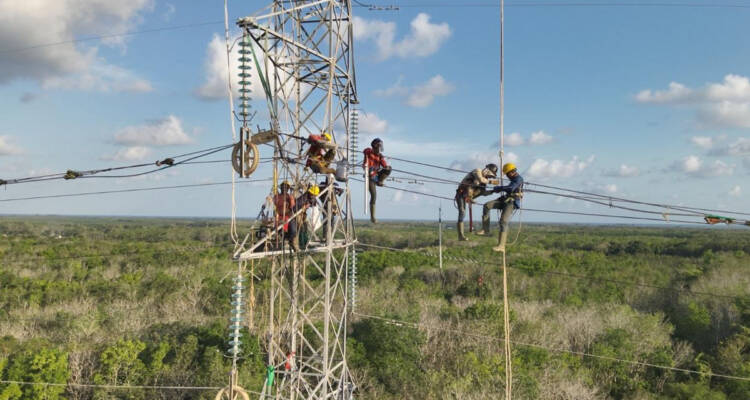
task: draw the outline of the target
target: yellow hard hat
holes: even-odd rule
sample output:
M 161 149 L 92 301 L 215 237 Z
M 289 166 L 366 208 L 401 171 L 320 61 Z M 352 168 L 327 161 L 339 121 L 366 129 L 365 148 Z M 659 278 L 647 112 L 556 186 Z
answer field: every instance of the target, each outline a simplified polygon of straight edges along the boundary
M 308 193 L 309 193 L 314 196 L 318 196 L 320 192 L 320 189 L 318 185 L 313 185 L 308 189 Z
M 291 187 L 291 185 L 289 181 L 285 180 L 280 184 L 280 187 L 285 187 L 283 186 L 290 187 Z
M 505 165 L 504 163 L 502 170 L 503 174 L 507 174 L 512 171 L 516 169 L 516 168 L 515 164 L 511 163 L 506 163 Z
M 323 133 L 324 138 L 328 141 L 332 141 L 332 138 L 331 134 L 327 133 Z

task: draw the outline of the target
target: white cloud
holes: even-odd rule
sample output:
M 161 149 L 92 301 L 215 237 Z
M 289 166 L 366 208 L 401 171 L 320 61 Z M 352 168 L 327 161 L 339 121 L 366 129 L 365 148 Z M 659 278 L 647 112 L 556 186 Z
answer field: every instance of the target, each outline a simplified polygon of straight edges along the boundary
M 388 131 L 388 122 L 380 118 L 374 113 L 360 112 L 359 115 L 359 132 L 366 134 L 378 134 Z
M 193 90 L 195 95 L 204 100 L 227 100 L 227 56 L 225 39 L 215 33 L 207 46 L 204 64 L 205 77 L 203 84 Z M 229 61 L 235 107 L 239 105 L 240 87 L 239 50 L 241 46 L 235 44 L 231 51 Z M 250 62 L 251 67 L 249 71 L 250 77 L 250 97 L 254 100 L 265 100 L 265 94 L 254 62 Z M 269 77 L 278 72 L 281 80 L 287 82 L 286 90 L 289 94 L 294 86 L 294 81 L 285 79 L 288 75 L 282 71 L 270 66 Z M 264 66 L 262 50 L 254 45 L 255 52 L 259 58 L 259 63 Z M 310 89 L 309 85 L 301 84 L 303 97 Z M 252 58 L 252 54 L 246 56 Z
M 181 120 L 175 116 L 170 115 L 163 119 L 152 121 L 142 125 L 125 127 L 117 132 L 114 137 L 117 144 L 132 146 L 158 146 L 181 145 L 193 143 L 193 138 L 186 134 L 183 129 Z
M 162 15 L 162 19 L 165 21 L 170 21 L 174 15 L 176 11 L 176 7 L 173 4 L 169 3 L 165 3 L 165 10 Z
M 525 144 L 525 140 L 520 133 L 516 132 L 513 132 L 505 137 L 504 140 L 504 145 L 511 146 L 519 146 Z
M 207 47 L 206 56 L 204 67 L 206 74 L 205 82 L 195 90 L 196 95 L 205 100 L 227 99 L 227 57 L 225 41 L 218 34 L 214 34 Z M 240 46 L 236 45 L 232 49 L 229 57 L 230 71 L 232 78 L 233 88 L 235 97 L 239 96 L 238 74 L 240 70 L 238 68 L 239 64 L 238 60 L 239 56 L 238 50 Z M 257 74 L 253 67 L 252 75 L 254 79 Z M 257 93 L 257 88 L 253 88 L 253 94 Z
M 13 155 L 17 155 L 23 152 L 21 148 L 13 144 L 14 140 L 13 138 L 7 135 L 0 135 L 0 156 Z
M 531 137 L 529 141 L 530 144 L 535 145 L 540 145 L 547 144 L 553 141 L 554 139 L 553 137 L 540 130 L 541 131 L 533 132 L 531 133 Z
M 497 152 L 488 152 L 470 152 L 466 158 L 461 160 L 455 160 L 450 164 L 450 168 L 468 171 L 472 170 L 476 168 L 481 168 L 488 164 L 493 163 L 499 165 L 499 160 Z M 520 160 L 519 156 L 515 153 L 509 152 L 504 154 L 503 162 L 506 163 L 510 162 L 511 163 L 518 164 Z
M 690 139 L 692 143 L 701 148 L 706 149 L 710 149 L 713 145 L 715 140 L 711 137 L 701 136 L 695 136 Z
M 687 175 L 695 177 L 705 177 L 728 176 L 732 175 L 734 171 L 734 166 L 726 163 L 720 160 L 716 160 L 707 165 L 702 159 L 694 155 L 690 155 L 677 162 L 673 163 L 669 170 L 681 172 Z
M 715 148 L 709 152 L 709 155 L 718 156 L 750 156 L 750 138 L 745 138 L 741 137 L 736 139 L 735 141 L 719 148 Z
M 725 76 L 723 83 L 713 83 L 708 85 L 704 91 L 707 98 L 716 101 L 750 101 L 750 79 L 738 75 L 730 74 Z
M 121 161 L 139 161 L 144 159 L 151 154 L 151 149 L 147 147 L 141 146 L 135 146 L 131 147 L 127 147 L 119 150 L 113 155 L 111 155 L 100 157 L 104 160 Z
M 663 104 L 668 103 L 679 103 L 688 101 L 693 94 L 693 91 L 680 83 L 671 82 L 668 89 L 663 91 L 646 89 L 636 94 L 635 98 L 638 102 L 647 103 L 659 103 Z
M 722 83 L 710 83 L 702 88 L 691 89 L 680 83 L 672 82 L 667 90 L 661 91 L 644 90 L 635 95 L 636 101 L 643 103 L 678 105 L 689 104 L 697 109 L 696 118 L 698 125 L 704 128 L 721 127 L 727 127 L 750 128 L 750 79 L 741 75 L 727 74 Z
M 727 127 L 750 128 L 750 102 L 735 102 L 727 100 L 716 103 L 704 104 L 698 112 L 698 120 L 702 127 L 711 127 L 716 126 Z
M 432 104 L 437 96 L 444 96 L 450 93 L 455 89 L 453 85 L 445 80 L 441 75 L 436 75 L 423 84 L 410 87 L 406 87 L 402 85 L 402 78 L 400 77 L 394 85 L 386 89 L 376 90 L 375 95 L 383 97 L 389 97 L 393 96 L 404 97 L 405 104 L 417 108 L 424 108 Z
M 152 0 L 114 1 L 88 0 L 61 0 L 52 2 L 44 1 L 0 1 L 0 13 L 3 17 L 3 22 L 0 26 L 0 49 L 10 49 L 0 59 L 0 84 L 22 79 L 30 79 L 41 83 L 48 88 L 64 88 L 88 90 L 102 90 L 102 84 L 62 83 L 64 79 L 91 81 L 108 81 L 105 90 L 132 90 L 143 91 L 148 83 L 123 69 L 109 64 L 97 54 L 100 45 L 117 46 L 123 47 L 127 36 L 113 36 L 95 42 L 75 43 L 74 39 L 92 35 L 106 35 L 131 30 L 142 21 L 142 14 L 152 9 Z M 44 45 L 48 43 L 55 43 L 54 47 Z
M 741 194 L 741 188 L 739 185 L 735 185 L 731 190 L 729 190 L 728 194 L 733 197 L 739 197 Z
M 614 177 L 636 177 L 640 175 L 640 171 L 638 167 L 626 165 L 627 164 L 621 164 L 620 167 L 614 170 L 609 170 L 604 173 L 605 176 Z
M 583 171 L 591 165 L 595 159 L 593 155 L 584 160 L 580 159 L 575 155 L 571 160 L 567 161 L 561 160 L 555 160 L 549 161 L 541 158 L 534 160 L 527 173 L 528 176 L 534 178 L 569 178 Z
M 425 84 L 416 86 L 409 95 L 406 100 L 406 104 L 418 108 L 423 108 L 431 105 L 437 96 L 444 96 L 450 93 L 454 90 L 454 86 L 446 81 L 441 75 L 436 75 L 429 80 Z
M 137 76 L 130 71 L 116 66 L 104 63 L 103 60 L 97 60 L 92 62 L 88 69 L 80 73 L 65 76 L 51 77 L 43 82 L 42 87 L 46 89 L 60 89 L 90 91 L 109 92 L 148 92 L 154 90 L 148 81 Z
M 382 61 L 392 57 L 408 58 L 425 57 L 434 54 L 452 34 L 450 26 L 446 23 L 435 24 L 430 21 L 430 16 L 425 13 L 419 13 L 410 23 L 410 33 L 399 41 L 395 41 L 396 33 L 396 23 L 377 20 L 367 20 L 357 16 L 354 17 L 354 37 L 358 40 L 373 40 L 378 51 L 378 59 Z

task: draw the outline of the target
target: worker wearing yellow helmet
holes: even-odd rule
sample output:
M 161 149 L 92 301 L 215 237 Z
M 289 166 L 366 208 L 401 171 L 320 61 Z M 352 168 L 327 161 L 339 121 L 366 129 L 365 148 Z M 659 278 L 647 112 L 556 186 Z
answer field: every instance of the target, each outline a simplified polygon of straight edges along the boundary
M 483 229 L 476 233 L 479 235 L 490 235 L 490 210 L 495 209 L 502 210 L 500 220 L 498 245 L 492 249 L 501 252 L 505 252 L 505 247 L 507 239 L 509 222 L 514 210 L 520 209 L 520 202 L 523 196 L 523 180 L 514 163 L 507 163 L 503 165 L 502 172 L 507 176 L 510 181 L 507 185 L 497 186 L 493 189 L 493 193 L 505 192 L 502 196 L 485 204 L 483 208 L 482 223 Z
M 308 136 L 307 141 L 310 145 L 310 148 L 306 151 L 307 159 L 306 166 L 316 173 L 333 174 L 337 171 L 329 167 L 330 162 L 335 158 L 337 146 L 333 141 L 333 137 L 329 132 L 324 132 L 320 135 L 312 134 Z

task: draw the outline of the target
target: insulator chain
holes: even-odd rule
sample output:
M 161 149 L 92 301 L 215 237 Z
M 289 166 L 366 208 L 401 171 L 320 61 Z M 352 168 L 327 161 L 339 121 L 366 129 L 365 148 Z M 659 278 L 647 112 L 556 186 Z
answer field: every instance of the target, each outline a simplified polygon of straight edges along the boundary
M 251 85 L 251 80 L 252 76 L 251 72 L 252 50 L 249 46 L 252 46 L 249 36 L 245 35 L 239 43 L 240 48 L 238 51 L 240 55 L 239 60 L 239 82 L 240 102 L 238 105 L 239 110 L 238 114 L 242 117 L 243 126 L 247 126 L 251 115 L 250 97 L 252 92 Z
M 350 121 L 350 165 L 355 166 L 357 165 L 358 151 L 358 127 L 359 111 L 357 108 L 353 108 L 351 112 Z
M 356 255 L 356 250 L 354 246 L 352 246 L 352 259 L 350 265 L 350 270 L 349 274 L 350 280 L 350 302 L 351 312 L 355 312 L 356 302 L 356 294 L 357 278 Z
M 243 317 L 243 310 L 245 305 L 244 298 L 244 288 L 243 283 L 246 279 L 239 274 L 237 277 L 233 278 L 234 285 L 232 286 L 231 305 L 232 305 L 229 332 L 229 347 L 228 352 L 235 362 L 237 361 L 238 355 L 241 351 L 240 347 L 241 343 L 241 335 L 240 331 L 242 327 Z

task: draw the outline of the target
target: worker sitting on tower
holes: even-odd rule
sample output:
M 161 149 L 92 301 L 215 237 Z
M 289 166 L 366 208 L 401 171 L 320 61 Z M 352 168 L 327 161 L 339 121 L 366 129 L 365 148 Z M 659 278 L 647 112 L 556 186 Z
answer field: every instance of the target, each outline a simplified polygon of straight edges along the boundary
M 490 179 L 497 177 L 498 166 L 494 164 L 487 164 L 484 169 L 476 169 L 466 175 L 461 182 L 456 191 L 455 202 L 458 209 L 458 220 L 457 225 L 458 239 L 464 241 L 468 240 L 465 236 L 463 222 L 465 216 L 466 206 L 467 203 L 472 203 L 476 197 L 490 195 L 495 192 L 486 188 L 488 183 L 491 183 Z
M 306 166 L 310 168 L 314 173 L 333 174 L 337 171 L 329 167 L 330 162 L 335 158 L 337 146 L 332 140 L 332 136 L 328 133 L 324 133 L 321 135 L 316 135 L 312 134 L 306 139 L 310 146 L 306 153 L 307 157 Z
M 370 196 L 370 218 L 372 223 L 376 223 L 375 213 L 376 197 L 376 186 L 384 186 L 385 181 L 391 172 L 391 167 L 387 165 L 385 158 L 382 153 L 383 149 L 383 142 L 380 138 L 376 138 L 371 143 L 371 147 L 364 150 L 364 157 L 363 165 L 369 178 L 368 189 Z
M 505 192 L 502 196 L 485 204 L 483 210 L 482 223 L 483 221 L 483 229 L 477 234 L 489 234 L 490 219 L 489 215 L 491 209 L 498 209 L 502 210 L 500 220 L 498 245 L 492 249 L 499 252 L 505 252 L 505 246 L 507 241 L 509 221 L 515 209 L 520 209 L 520 203 L 523 196 L 523 179 L 513 163 L 506 163 L 503 167 L 502 172 L 507 176 L 510 181 L 507 185 L 497 186 L 493 189 L 493 193 Z
M 275 223 L 277 228 L 280 225 L 284 226 L 278 235 L 283 237 L 288 240 L 292 247 L 295 251 L 299 250 L 297 235 L 297 224 L 294 218 L 290 218 L 295 214 L 295 199 L 292 193 L 290 193 L 291 186 L 288 181 L 283 181 L 279 187 L 279 193 L 275 194 L 273 198 L 273 202 L 275 209 Z

